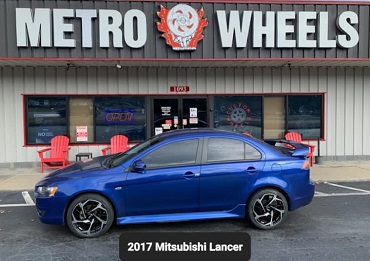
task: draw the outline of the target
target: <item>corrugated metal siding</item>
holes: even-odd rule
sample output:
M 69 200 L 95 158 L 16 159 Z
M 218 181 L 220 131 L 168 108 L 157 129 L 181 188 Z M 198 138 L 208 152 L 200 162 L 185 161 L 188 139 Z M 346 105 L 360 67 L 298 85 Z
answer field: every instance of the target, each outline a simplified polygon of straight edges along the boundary
M 5 67 L 0 69 L 0 145 L 1 149 L 0 163 L 15 162 L 38 162 L 37 147 L 24 147 L 24 135 L 22 94 L 143 94 L 147 95 L 170 94 L 169 85 L 190 85 L 190 92 L 186 95 L 205 94 L 248 94 L 259 93 L 277 94 L 281 93 L 322 92 L 326 93 L 326 120 L 325 124 L 326 141 L 321 142 L 321 156 L 343 156 L 350 158 L 370 155 L 370 141 L 367 137 L 370 132 L 370 118 L 368 113 L 370 109 L 370 69 L 366 68 L 240 68 L 233 69 L 227 68 L 195 68 L 187 69 L 165 68 L 123 68 L 119 70 L 111 68 L 71 68 L 67 70 L 63 68 L 17 68 Z M 74 155 L 82 150 L 92 152 L 94 156 L 100 155 L 100 146 L 73 146 L 70 152 L 70 159 L 74 160 Z
M 82 58 L 104 59 L 109 58 L 114 60 L 121 59 L 215 59 L 280 58 L 370 58 L 369 49 L 369 18 L 370 8 L 369 4 L 359 5 L 342 4 L 334 5 L 329 3 L 304 5 L 300 4 L 290 4 L 220 3 L 187 3 L 196 9 L 203 8 L 209 25 L 204 28 L 204 39 L 198 43 L 197 50 L 186 52 L 173 51 L 171 47 L 166 44 L 161 32 L 157 28 L 157 24 L 160 20 L 156 14 L 162 5 L 169 9 L 178 4 L 177 2 L 164 2 L 88 1 L 75 1 L 71 0 L 45 1 L 20 0 L 16 1 L 0 0 L 0 57 L 18 58 Z M 124 48 L 102 48 L 95 46 L 91 48 L 81 48 L 81 30 L 80 19 L 70 19 L 76 31 L 72 34 L 76 40 L 76 48 L 18 48 L 16 44 L 16 34 L 15 11 L 16 7 L 29 8 L 56 8 L 79 9 L 106 9 L 119 10 L 123 16 L 129 9 L 138 9 L 146 13 L 147 25 L 147 41 L 143 48 L 131 49 L 124 43 Z M 230 48 L 222 48 L 216 13 L 217 10 L 238 10 L 241 14 L 243 10 L 260 11 L 314 11 L 318 12 L 323 11 L 329 12 L 329 39 L 335 39 L 337 34 L 342 34 L 336 27 L 336 19 L 343 11 L 352 11 L 359 15 L 359 24 L 354 26 L 360 35 L 360 42 L 353 48 L 349 49 L 337 47 L 328 49 L 308 48 L 252 48 L 252 29 L 249 34 L 247 48 L 236 48 L 235 44 Z M 93 41 L 96 46 L 99 41 L 99 28 L 97 18 L 93 23 L 94 36 Z

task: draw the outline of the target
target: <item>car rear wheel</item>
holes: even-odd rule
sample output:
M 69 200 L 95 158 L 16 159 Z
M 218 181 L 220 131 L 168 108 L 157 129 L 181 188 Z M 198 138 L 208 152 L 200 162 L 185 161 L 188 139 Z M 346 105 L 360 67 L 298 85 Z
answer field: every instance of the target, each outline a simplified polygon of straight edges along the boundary
M 87 238 L 98 237 L 102 235 L 107 232 L 113 223 L 114 217 L 114 211 L 112 206 L 108 200 L 102 196 L 97 194 L 83 194 L 72 201 L 67 210 L 66 219 L 67 224 L 72 233 L 79 237 Z
M 269 229 L 273 229 L 281 225 L 286 218 L 288 213 L 288 205 L 287 201 L 285 197 L 282 193 L 277 190 L 273 189 L 262 189 L 253 194 L 248 203 L 247 206 L 248 219 L 252 222 L 253 225 L 260 229 L 264 229 L 265 230 Z

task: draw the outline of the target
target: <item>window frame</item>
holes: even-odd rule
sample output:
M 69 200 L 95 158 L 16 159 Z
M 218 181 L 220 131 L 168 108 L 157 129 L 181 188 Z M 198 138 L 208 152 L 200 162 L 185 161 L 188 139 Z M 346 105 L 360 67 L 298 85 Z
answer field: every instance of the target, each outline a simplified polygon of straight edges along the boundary
M 51 144 L 49 143 L 29 143 L 29 127 L 30 121 L 28 117 L 28 100 L 35 97 L 40 98 L 66 98 L 66 122 L 66 135 L 70 138 L 70 120 L 69 116 L 70 102 L 70 98 L 74 97 L 87 98 L 92 98 L 93 102 L 93 120 L 94 136 L 92 142 L 71 142 L 71 146 L 96 145 L 102 145 L 109 144 L 109 142 L 97 142 L 96 120 L 95 109 L 96 104 L 95 99 L 98 97 L 115 97 L 119 96 L 126 97 L 143 97 L 144 101 L 144 125 L 139 126 L 143 126 L 144 134 L 144 140 L 150 136 L 152 130 L 150 113 L 152 104 L 150 95 L 118 95 L 110 94 L 98 95 L 94 94 L 78 95 L 58 94 L 54 95 L 40 94 L 22 94 L 23 102 L 23 131 L 24 141 L 23 143 L 25 147 L 46 146 Z M 321 96 L 320 129 L 320 137 L 316 138 L 309 138 L 303 137 L 303 140 L 310 141 L 325 140 L 326 138 L 325 126 L 326 118 L 326 92 L 316 92 L 314 93 L 287 93 L 265 94 L 228 94 L 228 96 L 244 96 L 261 97 L 261 101 L 262 115 L 264 112 L 264 97 L 275 96 L 283 96 L 285 99 L 285 134 L 288 130 L 288 110 L 289 106 L 288 102 L 289 96 Z M 208 103 L 211 107 L 210 112 L 214 111 L 215 102 L 215 98 L 225 96 L 220 94 L 210 94 L 206 96 Z M 213 113 L 209 113 L 209 125 L 217 128 L 215 125 L 215 117 Z M 264 119 L 263 115 L 261 119 L 261 137 L 256 137 L 259 138 L 264 139 Z M 137 143 L 143 141 L 143 140 L 130 140 L 130 142 Z
M 214 136 L 216 137 L 208 137 L 204 140 L 203 144 L 202 163 L 203 164 L 219 164 L 237 162 L 248 162 L 261 161 L 263 156 L 263 154 L 259 149 L 254 146 L 243 140 L 231 137 L 220 137 Z M 244 146 L 243 159 L 238 159 L 211 161 L 208 160 L 209 142 L 210 139 L 227 139 L 237 141 L 244 144 Z M 259 159 L 247 159 L 246 154 L 246 146 L 248 146 L 254 149 L 258 152 L 260 156 Z
M 29 137 L 29 127 L 30 121 L 28 116 L 29 110 L 29 100 L 33 98 L 42 98 L 47 99 L 60 98 L 64 98 L 66 102 L 66 125 L 65 123 L 66 132 L 62 135 L 71 136 L 70 129 L 71 125 L 70 118 L 70 99 L 75 98 L 91 98 L 93 103 L 93 124 L 93 142 L 80 141 L 82 142 L 71 142 L 70 140 L 70 145 L 80 146 L 89 145 L 102 145 L 109 144 L 109 141 L 105 142 L 97 142 L 96 119 L 96 103 L 95 101 L 96 97 L 117 97 L 117 95 L 79 95 L 70 95 L 62 94 L 64 95 L 28 94 L 23 94 L 23 118 L 24 126 L 23 130 L 24 136 L 24 147 L 46 146 L 50 146 L 50 142 L 40 143 L 34 143 L 30 142 Z M 141 140 L 130 140 L 130 142 L 138 143 L 147 139 L 147 121 L 148 123 L 147 115 L 147 111 L 148 103 L 145 95 L 119 95 L 122 97 L 138 97 L 143 98 L 144 112 L 145 121 L 143 126 L 144 132 L 144 138 Z
M 284 134 L 290 131 L 294 131 L 300 133 L 302 136 L 302 140 L 311 141 L 316 140 L 314 141 L 321 140 L 325 140 L 325 124 L 324 126 L 325 118 L 325 93 L 292 93 L 287 95 L 286 94 L 285 105 L 285 132 Z M 320 103 L 321 101 L 321 112 L 319 113 L 320 121 L 320 128 L 319 133 L 320 131 L 319 137 L 314 138 L 308 137 L 310 138 L 306 138 L 299 130 L 300 129 L 294 130 L 290 130 L 289 127 L 289 113 L 290 109 L 289 104 L 289 98 L 293 96 L 302 96 L 300 97 L 309 96 L 320 96 L 321 98 Z
M 186 138 L 173 141 L 167 142 L 165 142 L 154 148 L 148 152 L 133 161 L 140 160 L 142 160 L 145 164 L 145 157 L 169 145 L 180 142 L 186 142 L 190 140 L 197 140 L 198 142 L 196 154 L 195 161 L 194 163 L 179 163 L 173 164 L 167 165 L 169 164 L 164 164 L 159 166 L 151 167 L 146 167 L 147 170 L 153 170 L 158 169 L 169 168 L 187 166 L 192 166 L 199 165 L 201 161 L 201 157 L 203 146 L 203 138 L 199 137 L 190 137 Z
M 284 111 L 283 113 L 285 118 L 284 121 L 284 131 L 283 135 L 288 132 L 288 109 L 289 107 L 288 100 L 290 96 L 321 96 L 321 102 L 320 125 L 320 135 L 319 140 L 326 140 L 325 133 L 325 120 L 326 113 L 325 109 L 326 103 L 326 93 L 322 92 L 304 93 L 291 93 L 285 93 L 263 94 L 236 94 L 232 95 L 228 94 L 227 96 L 242 97 L 248 96 L 255 97 L 261 97 L 261 115 L 262 113 L 261 120 L 261 137 L 255 136 L 258 138 L 265 139 L 265 118 L 263 117 L 265 109 L 264 102 L 265 104 L 265 97 L 275 97 L 279 96 L 283 98 L 285 103 L 284 104 Z M 210 103 L 214 108 L 216 101 L 214 100 L 218 97 L 224 97 L 225 95 L 216 94 L 218 95 L 210 95 Z M 217 127 L 215 119 L 213 114 L 211 120 L 211 125 L 218 129 L 223 126 Z M 303 140 L 308 141 L 317 141 L 317 138 L 307 138 L 303 137 Z M 253 136 L 253 132 L 251 135 Z
M 70 136 L 69 133 L 69 125 L 68 123 L 69 119 L 68 114 L 69 116 L 69 100 L 66 95 L 25 95 L 24 97 L 23 95 L 24 121 L 24 142 L 25 146 L 43 146 L 52 144 L 50 142 L 40 143 L 30 143 L 28 142 L 29 138 L 29 129 L 30 121 L 28 115 L 30 113 L 28 109 L 29 107 L 29 99 L 35 98 L 38 99 L 45 98 L 43 99 L 63 98 L 65 99 L 66 107 L 66 114 L 65 119 L 66 117 L 65 133 L 59 135 L 64 135 L 68 137 Z M 56 134 L 50 138 L 54 137 L 60 134 Z M 40 127 L 41 128 L 42 124 Z

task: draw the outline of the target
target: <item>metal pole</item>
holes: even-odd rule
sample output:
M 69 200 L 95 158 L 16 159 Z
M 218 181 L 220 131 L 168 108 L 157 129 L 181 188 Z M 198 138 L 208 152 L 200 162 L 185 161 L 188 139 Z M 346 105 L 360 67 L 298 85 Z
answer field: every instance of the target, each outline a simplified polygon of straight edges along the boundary
M 315 157 L 315 164 L 322 164 L 322 157 L 320 155 L 320 137 L 318 137 L 317 140 L 318 145 L 317 146 L 318 152 L 318 156 Z

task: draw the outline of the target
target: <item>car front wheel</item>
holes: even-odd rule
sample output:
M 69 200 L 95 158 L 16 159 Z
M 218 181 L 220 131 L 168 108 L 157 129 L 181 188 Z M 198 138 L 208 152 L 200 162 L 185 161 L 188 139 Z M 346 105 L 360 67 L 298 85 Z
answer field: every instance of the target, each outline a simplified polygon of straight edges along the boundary
M 288 205 L 287 201 L 285 197 L 282 193 L 277 190 L 273 189 L 262 189 L 253 194 L 248 202 L 247 207 L 248 218 L 252 223 L 255 226 L 260 229 L 265 229 L 263 230 L 272 229 L 278 227 L 286 219 L 288 212 Z
M 98 237 L 102 235 L 107 232 L 113 223 L 114 217 L 114 212 L 113 208 L 111 204 L 107 199 L 100 195 L 96 194 L 83 194 L 72 201 L 67 210 L 66 218 L 66 222 L 68 226 L 72 233 L 79 237 L 86 238 Z

